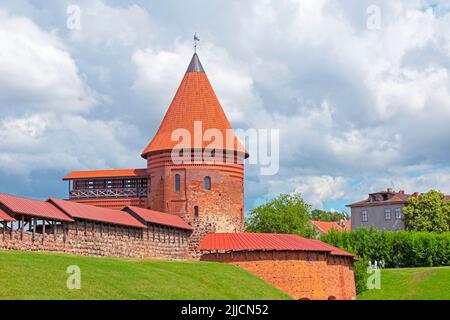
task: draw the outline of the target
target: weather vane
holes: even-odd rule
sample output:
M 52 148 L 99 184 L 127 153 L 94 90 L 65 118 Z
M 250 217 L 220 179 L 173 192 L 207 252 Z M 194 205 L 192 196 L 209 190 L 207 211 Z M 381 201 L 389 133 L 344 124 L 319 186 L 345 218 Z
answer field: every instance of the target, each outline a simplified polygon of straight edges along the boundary
M 194 36 L 194 44 L 195 54 L 197 51 L 197 43 L 201 40 L 197 37 L 197 33 L 195 33 Z

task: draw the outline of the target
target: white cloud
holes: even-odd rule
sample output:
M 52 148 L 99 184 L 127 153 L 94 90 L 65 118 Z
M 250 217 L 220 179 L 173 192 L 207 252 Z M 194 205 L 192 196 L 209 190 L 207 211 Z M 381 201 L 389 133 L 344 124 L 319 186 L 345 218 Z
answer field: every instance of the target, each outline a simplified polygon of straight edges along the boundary
M 77 5 L 81 10 L 81 30 L 73 30 L 70 35 L 70 40 L 76 43 L 83 43 L 96 46 L 104 46 L 112 48 L 116 46 L 123 46 L 128 47 L 148 42 L 155 36 L 153 23 L 147 11 L 141 7 L 135 4 L 126 6 L 112 6 L 108 5 L 102 0 L 84 0 L 78 1 Z
M 11 15 L 4 10 L 0 9 L 0 108 L 4 114 L 12 113 L 22 105 L 28 105 L 42 109 L 51 109 L 61 111 L 86 111 L 96 104 L 95 94 L 84 82 L 74 61 L 59 38 L 54 34 L 42 30 L 28 18 Z
M 305 176 L 289 178 L 283 181 L 275 180 L 269 182 L 269 191 L 273 194 L 292 192 L 297 192 L 302 194 L 306 202 L 310 203 L 315 208 L 323 209 L 325 201 L 334 200 L 338 200 L 344 197 L 348 182 L 344 177 L 339 177 L 327 176 Z
M 173 2 L 164 7 L 124 0 L 119 6 L 100 0 L 79 2 L 82 12 L 82 30 L 69 33 L 70 54 L 57 33 L 43 31 L 59 27 L 59 34 L 67 33 L 62 1 L 44 16 L 34 13 L 35 22 L 4 13 L 0 25 L 0 60 L 9 57 L 0 66 L 0 108 L 11 117 L 1 119 L 6 129 L 18 133 L 14 136 L 8 135 L 31 158 L 40 155 L 36 167 L 50 167 L 61 161 L 55 157 L 62 156 L 68 167 L 121 166 L 138 159 L 129 142 L 156 130 L 180 82 L 192 54 L 191 34 L 197 30 L 202 39 L 199 49 L 200 58 L 229 118 L 236 127 L 279 128 L 281 136 L 281 166 L 279 175 L 271 177 L 254 177 L 254 187 L 247 188 L 247 200 L 272 195 L 280 190 L 287 193 L 299 187 L 318 207 L 333 198 L 356 200 L 367 195 L 369 189 L 385 189 L 392 181 L 414 191 L 426 187 L 450 188 L 445 182 L 450 154 L 450 34 L 450 15 L 446 1 L 405 0 L 395 1 L 379 0 L 383 27 L 375 32 L 366 28 L 367 8 L 373 1 L 336 2 L 332 0 L 239 2 L 222 5 L 202 3 L 202 11 L 194 5 Z M 7 168 L 21 165 L 31 169 L 31 161 L 20 160 L 19 151 L 10 144 L 0 142 L 2 164 Z M 116 100 L 101 108 L 92 108 L 96 95 L 90 92 L 78 68 L 90 76 L 90 86 Z M 69 141 L 73 136 L 81 141 L 69 143 L 70 148 L 63 154 L 56 153 L 41 143 L 46 139 L 57 148 L 69 147 L 51 138 L 55 134 Z M 65 110 L 88 111 L 89 119 L 64 115 Z M 99 142 L 84 150 L 82 143 L 99 134 Z M 50 122 L 63 120 L 71 124 L 67 129 L 57 128 Z M 109 120 L 113 118 L 138 125 L 140 129 Z M 17 52 L 11 51 L 14 38 L 27 40 L 16 45 Z M 101 144 L 111 146 L 110 155 L 97 151 L 105 148 Z M 125 130 L 125 137 L 118 137 L 117 130 Z M 191 20 L 194 14 L 198 17 L 194 27 Z M 26 11 L 31 12 L 35 6 L 28 5 Z M 251 175 L 258 170 L 247 167 Z M 47 161 L 40 148 L 49 154 Z M 133 153 L 117 160 L 121 156 L 127 152 Z M 39 52 L 54 52 L 48 56 Z
M 78 115 L 65 114 L 59 115 L 48 113 L 46 114 L 37 114 L 16 118 L 7 118 L 0 122 L 0 171 L 26 175 L 37 169 L 67 170 L 109 168 L 127 168 L 146 164 L 139 162 L 139 152 L 126 146 L 123 140 L 132 139 L 138 134 L 133 126 L 114 121 L 90 121 Z

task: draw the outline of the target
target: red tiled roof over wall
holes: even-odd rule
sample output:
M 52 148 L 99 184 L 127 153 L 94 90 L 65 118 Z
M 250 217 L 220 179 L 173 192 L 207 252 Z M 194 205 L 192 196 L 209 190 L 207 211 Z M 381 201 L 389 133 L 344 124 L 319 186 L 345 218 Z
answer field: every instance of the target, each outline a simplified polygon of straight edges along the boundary
M 351 256 L 351 254 L 317 240 L 307 239 L 296 235 L 284 234 L 269 234 L 247 233 L 235 233 L 231 234 L 220 233 L 216 234 L 209 234 L 204 237 L 199 246 L 199 250 L 208 251 L 301 251 L 324 252 L 329 252 L 334 255 Z
M 311 221 L 312 224 L 323 233 L 327 233 L 333 229 L 343 232 L 341 227 L 337 222 L 319 221 Z
M 159 212 L 157 211 L 140 208 L 138 207 L 128 206 L 122 210 L 129 210 L 133 212 L 142 219 L 146 222 L 167 226 L 188 230 L 193 230 L 193 228 L 180 217 L 176 216 L 176 215 Z
M 27 199 L 23 198 L 4 194 L 0 194 L 0 202 L 8 208 L 13 212 L 17 214 L 21 214 L 36 218 L 42 218 L 59 221 L 73 221 L 73 220 L 51 204 L 47 202 L 35 200 Z
M 93 221 L 113 224 L 132 227 L 141 228 L 146 228 L 146 226 L 141 223 L 127 212 L 103 208 L 62 200 L 52 198 L 48 200 L 49 204 L 52 203 L 62 210 L 67 214 L 73 218 L 83 219 Z
M 105 170 L 83 171 L 75 171 L 70 173 L 63 178 L 63 180 L 89 179 L 100 178 L 104 178 L 137 177 L 147 177 L 147 169 L 117 169 L 115 170 Z
M 207 76 L 202 67 L 196 53 L 192 59 L 190 67 L 185 75 L 167 112 L 154 138 L 142 153 L 143 157 L 152 152 L 167 150 L 172 150 L 178 143 L 178 141 L 172 141 L 172 135 L 175 130 L 180 129 L 185 129 L 191 134 L 191 145 L 194 149 L 194 122 L 198 121 L 202 122 L 202 134 L 209 129 L 216 129 L 220 131 L 225 139 L 227 130 L 232 128 L 209 81 Z M 233 150 L 247 154 L 248 153 L 233 134 L 234 142 Z M 205 141 L 200 137 L 202 144 L 202 148 L 206 148 L 211 142 Z M 192 65 L 197 65 L 199 68 L 191 68 Z M 223 150 L 227 150 L 226 145 Z
M 0 221 L 8 221 L 8 222 L 12 221 L 16 221 L 15 219 L 11 217 L 7 214 L 1 209 L 0 210 Z

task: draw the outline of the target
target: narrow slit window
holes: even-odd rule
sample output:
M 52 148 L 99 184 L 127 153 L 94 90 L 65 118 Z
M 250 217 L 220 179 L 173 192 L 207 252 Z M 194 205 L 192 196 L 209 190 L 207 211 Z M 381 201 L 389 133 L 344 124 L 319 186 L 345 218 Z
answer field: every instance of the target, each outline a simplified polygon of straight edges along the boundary
M 204 189 L 209 191 L 210 189 L 211 191 L 211 178 L 209 177 L 205 177 L 204 180 Z
M 196 206 L 194 208 L 194 214 L 195 218 L 198 218 L 199 216 L 199 208 L 200 207 Z
M 175 176 L 175 192 L 180 192 L 181 190 L 181 178 L 179 174 L 178 174 L 176 175 Z

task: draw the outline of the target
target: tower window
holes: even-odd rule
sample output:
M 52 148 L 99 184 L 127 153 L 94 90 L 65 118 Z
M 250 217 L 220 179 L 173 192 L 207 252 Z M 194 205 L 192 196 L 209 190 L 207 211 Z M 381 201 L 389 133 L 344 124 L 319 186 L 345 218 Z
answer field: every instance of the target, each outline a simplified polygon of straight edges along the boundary
M 211 178 L 209 177 L 205 177 L 204 180 L 204 189 L 207 190 L 211 190 Z
M 181 178 L 179 174 L 178 174 L 176 175 L 175 176 L 175 192 L 180 192 L 181 190 Z
M 195 218 L 198 218 L 199 216 L 199 208 L 200 207 L 196 206 L 194 208 L 194 214 Z

